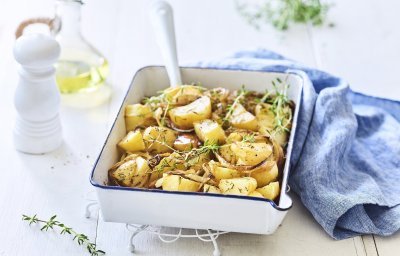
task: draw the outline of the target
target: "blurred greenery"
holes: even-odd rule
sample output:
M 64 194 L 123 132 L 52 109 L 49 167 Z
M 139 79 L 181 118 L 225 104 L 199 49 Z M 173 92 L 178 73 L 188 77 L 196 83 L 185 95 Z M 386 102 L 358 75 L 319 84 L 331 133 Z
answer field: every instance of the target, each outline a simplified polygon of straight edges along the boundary
M 253 26 L 258 30 L 263 22 L 272 24 L 277 30 L 287 30 L 292 23 L 297 23 L 310 24 L 315 26 L 322 25 L 325 21 L 327 13 L 332 5 L 329 4 L 321 3 L 320 0 L 264 0 L 259 4 L 249 5 L 249 1 L 242 3 L 236 0 L 236 6 L 241 16 L 245 18 L 249 24 Z M 328 25 L 333 26 L 333 23 Z

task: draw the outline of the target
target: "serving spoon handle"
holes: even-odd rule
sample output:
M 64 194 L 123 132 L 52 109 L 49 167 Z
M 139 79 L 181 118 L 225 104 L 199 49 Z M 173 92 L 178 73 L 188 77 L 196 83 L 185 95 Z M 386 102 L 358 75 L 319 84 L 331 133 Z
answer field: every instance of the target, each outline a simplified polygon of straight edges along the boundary
M 164 61 L 169 78 L 171 87 L 175 87 L 182 84 L 180 70 L 179 70 L 177 54 L 176 45 L 174 25 L 173 12 L 172 8 L 167 2 L 163 1 L 157 1 L 152 4 L 150 11 L 150 18 L 156 38 L 158 44 L 160 48 Z

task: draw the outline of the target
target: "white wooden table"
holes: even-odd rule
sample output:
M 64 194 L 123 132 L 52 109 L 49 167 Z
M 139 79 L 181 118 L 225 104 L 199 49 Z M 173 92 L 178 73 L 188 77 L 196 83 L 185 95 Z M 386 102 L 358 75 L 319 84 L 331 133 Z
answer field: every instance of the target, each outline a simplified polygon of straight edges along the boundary
M 161 64 L 161 58 L 148 22 L 146 1 L 114 0 L 88 0 L 83 10 L 83 31 L 86 37 L 107 56 L 111 64 L 111 75 L 110 80 L 114 87 L 114 97 L 109 103 L 98 108 L 86 111 L 63 108 L 61 112 L 64 131 L 65 144 L 55 152 L 40 156 L 25 155 L 15 151 L 12 142 L 12 131 L 14 118 L 13 95 L 17 81 L 16 68 L 12 55 L 13 33 L 19 21 L 32 16 L 48 16 L 53 14 L 53 0 L 0 0 L 0 161 L 1 165 L 0 194 L 0 255 L 86 255 L 85 250 L 66 237 L 61 237 L 54 232 L 42 232 L 36 227 L 30 227 L 21 221 L 21 214 L 37 214 L 45 219 L 55 214 L 65 223 L 88 235 L 109 255 L 130 255 L 127 249 L 129 234 L 123 224 L 103 223 L 96 210 L 92 219 L 84 219 L 83 211 L 92 190 L 89 180 L 89 174 L 131 78 L 139 67 L 150 64 Z M 400 23 L 400 2 L 396 0 L 378 1 L 373 0 L 333 1 L 335 6 L 330 13 L 330 19 L 337 25 L 333 28 L 316 28 L 296 26 L 286 33 L 279 33 L 268 27 L 258 31 L 247 25 L 238 15 L 233 1 L 225 0 L 180 1 L 170 0 L 175 10 L 178 49 L 181 63 L 218 58 L 228 55 L 237 50 L 261 47 L 272 49 L 311 66 L 323 69 L 346 78 L 355 90 L 374 95 L 400 100 L 400 31 L 397 27 Z M 400 232 L 389 238 L 368 235 L 336 242 L 327 235 L 294 194 L 295 199 L 293 208 L 276 234 L 269 236 L 230 234 L 221 236 L 218 241 L 224 255 L 378 255 L 382 256 L 399 255 L 400 247 Z M 135 239 L 139 255 L 212 255 L 212 245 L 195 240 L 182 240 L 172 244 L 163 244 L 153 235 L 141 234 Z

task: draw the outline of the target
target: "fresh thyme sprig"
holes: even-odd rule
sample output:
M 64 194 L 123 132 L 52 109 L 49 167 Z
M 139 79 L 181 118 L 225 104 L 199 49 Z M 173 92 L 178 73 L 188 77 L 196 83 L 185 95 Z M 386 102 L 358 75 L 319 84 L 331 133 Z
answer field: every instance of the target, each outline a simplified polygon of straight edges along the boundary
M 260 28 L 260 23 L 263 21 L 270 23 L 278 30 L 288 30 L 290 23 L 309 23 L 316 26 L 323 24 L 326 18 L 326 15 L 331 5 L 322 3 L 318 0 L 266 0 L 260 5 L 250 6 L 246 3 L 242 4 L 236 1 L 236 7 L 241 16 L 245 18 L 249 24 L 258 29 Z M 332 22 L 329 26 L 333 26 Z
M 247 134 L 243 135 L 242 140 L 242 142 L 254 143 L 255 141 L 255 134 L 253 133 L 251 134 Z
M 212 153 L 216 153 L 219 149 L 221 146 L 215 141 L 206 140 L 202 146 L 198 148 L 193 149 L 189 152 L 194 152 L 198 155 L 211 152 Z
M 73 240 L 75 241 L 76 240 L 79 245 L 87 246 L 86 247 L 91 256 L 95 256 L 104 255 L 105 253 L 104 251 L 97 249 L 96 244 L 91 242 L 88 237 L 87 235 L 74 231 L 71 227 L 69 227 L 62 223 L 57 220 L 56 219 L 56 215 L 52 216 L 49 220 L 42 220 L 37 217 L 37 214 L 36 214 L 32 216 L 22 215 L 22 219 L 23 221 L 27 221 L 30 225 L 36 223 L 42 223 L 44 224 L 41 228 L 40 230 L 43 231 L 53 230 L 56 226 L 57 227 L 61 229 L 60 234 L 68 234 L 73 236 Z
M 229 121 L 229 119 L 231 116 L 237 104 L 239 104 L 242 99 L 248 94 L 248 91 L 246 90 L 244 85 L 242 85 L 241 89 L 240 89 L 238 94 L 231 105 L 227 106 L 227 111 L 225 117 L 222 119 L 223 123 L 221 124 L 224 124 Z
M 274 131 L 277 132 L 285 131 L 289 131 L 287 124 L 290 123 L 291 116 L 287 116 L 285 112 L 284 113 L 284 108 L 288 106 L 289 100 L 287 96 L 287 91 L 289 87 L 289 84 L 283 81 L 279 78 L 277 78 L 276 81 L 272 81 L 272 85 L 274 86 L 275 91 L 275 95 L 272 101 L 271 108 L 274 114 L 275 118 L 275 124 Z M 283 89 L 279 90 L 277 82 L 282 88 Z
M 290 85 L 285 81 L 277 77 L 276 80 L 273 80 L 272 83 L 275 92 L 272 94 L 267 90 L 263 96 L 258 102 L 264 103 L 268 103 L 271 105 L 270 108 L 274 115 L 274 122 L 275 126 L 274 127 L 273 132 L 289 131 L 288 125 L 289 125 L 292 117 L 290 111 L 285 113 L 285 108 L 289 107 L 289 100 L 287 96 L 287 91 Z

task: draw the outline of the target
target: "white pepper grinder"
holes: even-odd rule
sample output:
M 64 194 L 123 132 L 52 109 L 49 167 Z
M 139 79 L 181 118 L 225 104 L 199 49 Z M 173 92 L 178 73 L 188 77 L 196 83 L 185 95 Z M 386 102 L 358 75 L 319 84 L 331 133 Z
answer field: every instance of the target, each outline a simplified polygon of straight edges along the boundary
M 14 131 L 14 142 L 16 149 L 25 153 L 36 154 L 43 154 L 54 150 L 62 144 L 62 139 L 61 124 L 59 116 L 60 96 L 56 85 L 54 64 L 57 60 L 60 54 L 60 46 L 52 37 L 42 34 L 31 34 L 24 35 L 17 39 L 14 48 L 14 56 L 16 60 L 20 65 L 18 72 L 19 74 L 19 81 L 15 95 L 14 102 L 17 113 Z

